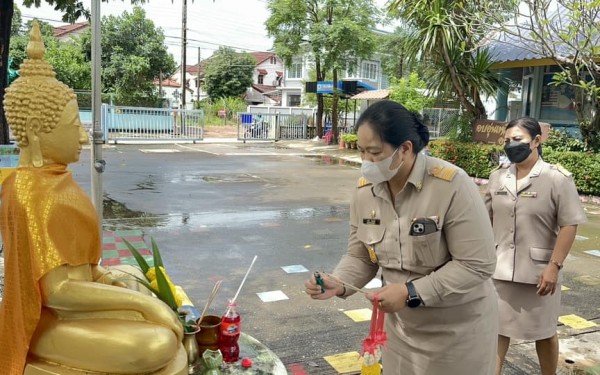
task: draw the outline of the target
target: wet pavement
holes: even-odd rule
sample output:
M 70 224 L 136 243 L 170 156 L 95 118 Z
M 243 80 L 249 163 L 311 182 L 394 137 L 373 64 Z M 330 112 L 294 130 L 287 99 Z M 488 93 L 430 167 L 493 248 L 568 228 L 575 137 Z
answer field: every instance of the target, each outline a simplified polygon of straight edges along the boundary
M 161 249 L 167 270 L 174 282 L 184 287 L 193 302 L 202 308 L 216 280 L 223 280 L 222 287 L 208 313 L 221 315 L 229 298 L 233 297 L 254 255 L 259 257 L 238 298 L 239 310 L 242 316 L 242 330 L 266 345 L 277 355 L 292 374 L 319 374 L 356 373 L 356 369 L 324 357 L 348 353 L 349 358 L 355 358 L 368 331 L 370 322 L 357 317 L 371 306 L 362 296 L 320 302 L 310 300 L 303 292 L 303 284 L 310 271 L 331 271 L 344 252 L 347 239 L 350 195 L 360 175 L 358 152 L 309 141 L 243 144 L 234 140 L 207 140 L 202 144 L 138 145 L 106 145 L 103 152 L 108 165 L 103 176 L 105 197 L 103 228 L 112 231 L 133 231 L 144 236 L 147 242 L 154 238 Z M 600 256 L 584 252 L 600 248 L 600 207 L 587 205 L 590 222 L 579 229 L 579 237 L 564 268 L 564 285 L 571 289 L 563 293 L 563 313 L 574 314 L 588 322 L 600 323 Z M 561 324 L 559 330 L 561 341 L 561 373 L 581 373 L 579 369 L 600 373 L 600 330 L 597 326 L 577 329 Z M 538 374 L 533 343 L 514 343 L 509 353 L 504 375 Z M 81 161 L 72 167 L 76 180 L 89 192 L 90 183 L 89 150 L 84 150 Z

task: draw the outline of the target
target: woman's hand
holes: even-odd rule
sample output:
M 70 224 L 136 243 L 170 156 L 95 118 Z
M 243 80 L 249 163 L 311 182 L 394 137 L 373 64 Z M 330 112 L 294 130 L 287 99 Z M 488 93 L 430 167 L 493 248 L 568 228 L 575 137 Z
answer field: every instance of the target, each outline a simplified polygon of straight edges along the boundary
M 552 295 L 555 293 L 556 286 L 558 279 L 558 275 L 559 271 L 557 267 L 553 264 L 549 263 L 545 268 L 543 272 L 540 276 L 537 286 L 537 295 L 544 296 L 549 294 Z
M 335 296 L 342 295 L 345 290 L 343 286 L 336 282 L 332 280 L 326 275 L 321 275 L 323 282 L 323 287 L 324 291 L 322 291 L 321 285 L 318 285 L 316 280 L 315 275 L 311 275 L 311 276 L 305 283 L 305 292 L 313 299 L 321 300 L 325 300 Z
M 375 292 L 370 292 L 366 294 L 366 298 L 372 303 L 376 294 L 379 299 L 379 308 L 385 312 L 388 313 L 398 312 L 406 306 L 406 301 L 408 297 L 408 291 L 405 284 L 396 283 L 387 285 Z

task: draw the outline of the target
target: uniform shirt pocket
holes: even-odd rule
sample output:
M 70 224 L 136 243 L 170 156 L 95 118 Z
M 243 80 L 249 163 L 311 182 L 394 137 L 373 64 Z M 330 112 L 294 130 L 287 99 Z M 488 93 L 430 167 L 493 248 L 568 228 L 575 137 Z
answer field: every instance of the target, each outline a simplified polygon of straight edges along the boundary
M 373 263 L 386 264 L 389 262 L 389 257 L 386 251 L 384 238 L 385 236 L 386 228 L 382 225 L 359 225 L 357 231 L 357 237 L 365 246 L 369 252 L 369 255 Z M 372 258 L 375 253 L 376 259 Z
M 411 250 L 405 254 L 403 251 L 403 259 L 406 259 L 407 266 L 411 265 L 418 267 L 423 267 L 428 272 L 432 271 L 446 263 L 450 257 L 448 251 L 443 248 L 441 243 L 442 231 L 440 230 L 430 234 L 419 236 L 409 236 L 409 240 L 412 246 Z
M 529 251 L 530 257 L 533 261 L 540 262 L 548 263 L 550 261 L 552 254 L 553 250 L 551 249 L 541 248 L 535 247 L 530 247 L 530 253 Z

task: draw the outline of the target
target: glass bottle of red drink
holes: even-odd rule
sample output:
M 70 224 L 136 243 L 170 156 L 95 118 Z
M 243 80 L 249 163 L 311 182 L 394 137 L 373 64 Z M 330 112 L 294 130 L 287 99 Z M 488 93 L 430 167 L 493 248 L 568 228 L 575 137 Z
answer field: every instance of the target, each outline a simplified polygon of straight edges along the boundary
M 223 356 L 223 360 L 229 363 L 238 361 L 239 357 L 239 348 L 238 341 L 241 331 L 241 316 L 236 312 L 237 306 L 234 302 L 227 305 L 227 311 L 222 317 L 220 334 L 219 335 L 219 348 Z

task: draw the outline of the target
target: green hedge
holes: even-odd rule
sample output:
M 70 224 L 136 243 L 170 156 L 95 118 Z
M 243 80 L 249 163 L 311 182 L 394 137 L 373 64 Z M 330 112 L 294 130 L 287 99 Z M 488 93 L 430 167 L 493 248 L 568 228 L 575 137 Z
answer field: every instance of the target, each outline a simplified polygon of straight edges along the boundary
M 450 162 L 465 170 L 471 177 L 488 178 L 491 171 L 497 167 L 499 158 L 503 151 L 502 146 L 454 142 L 442 140 L 437 140 L 429 143 L 429 148 L 431 155 Z M 544 160 L 552 164 L 559 164 L 571 172 L 578 190 L 580 194 L 600 196 L 600 155 L 592 152 L 561 152 L 545 147 L 543 151 Z
M 544 147 L 543 154 L 544 160 L 552 164 L 559 164 L 572 173 L 575 183 L 580 194 L 600 196 L 600 154 L 589 152 L 562 152 L 554 151 Z
M 468 174 L 473 177 L 484 178 L 488 178 L 491 171 L 498 166 L 498 161 L 502 151 L 502 147 L 489 145 L 470 143 L 466 143 L 440 140 L 436 140 L 429 143 L 429 149 L 432 156 L 448 161 L 463 169 Z

